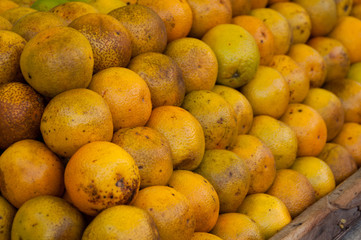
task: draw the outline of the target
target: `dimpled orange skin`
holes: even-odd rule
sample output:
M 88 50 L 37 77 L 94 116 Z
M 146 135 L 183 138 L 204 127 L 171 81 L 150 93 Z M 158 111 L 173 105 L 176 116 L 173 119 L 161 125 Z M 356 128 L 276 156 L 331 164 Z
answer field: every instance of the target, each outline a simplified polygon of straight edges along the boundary
M 41 135 L 39 130 L 41 117 L 44 111 L 45 105 L 43 97 L 28 85 L 27 84 L 16 82 L 0 85 L 0 149 L 5 149 L 13 143 L 23 139 L 35 139 Z
M 48 147 L 43 143 L 36 140 L 26 139 L 15 143 L 6 149 L 2 154 L 0 158 L 0 184 L 1 194 L 14 206 L 18 208 L 29 199 L 41 195 L 52 195 L 60 197 L 63 193 L 64 189 L 63 174 L 64 176 L 64 165 L 56 155 L 48 149 Z
M 65 3 L 58 5 L 48 11 L 52 12 L 61 17 L 67 22 L 67 24 L 71 23 L 72 21 L 81 16 L 85 15 L 89 13 L 97 13 L 99 12 L 96 8 L 91 5 L 84 2 L 65 2 Z
M 298 147 L 297 156 L 317 156 L 322 150 L 327 140 L 327 130 L 326 125 L 323 119 L 319 113 L 311 107 L 307 105 L 298 103 L 289 104 L 289 105 L 286 111 L 283 116 L 281 116 L 280 120 L 285 123 L 292 128 L 295 132 L 297 136 L 298 143 Z
M 94 73 L 110 67 L 126 67 L 130 61 L 132 48 L 131 38 L 127 30 L 118 20 L 111 16 L 98 13 L 91 13 L 80 17 L 71 22 L 68 26 L 77 30 L 83 34 L 89 41 L 92 47 L 94 60 Z
M 65 169 L 64 179 L 66 190 L 72 202 L 79 210 L 88 215 L 95 216 L 104 209 L 121 204 L 130 204 L 139 191 L 140 181 L 140 177 L 138 168 L 133 158 L 122 148 L 114 143 L 102 141 L 97 141 L 85 145 L 78 150 L 70 159 Z

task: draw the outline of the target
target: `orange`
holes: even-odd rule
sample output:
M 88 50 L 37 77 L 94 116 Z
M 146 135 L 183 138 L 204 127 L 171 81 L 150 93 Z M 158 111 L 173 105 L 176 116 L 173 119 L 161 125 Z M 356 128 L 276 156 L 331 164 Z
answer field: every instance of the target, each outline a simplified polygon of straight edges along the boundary
M 88 215 L 95 216 L 103 210 L 116 205 L 131 203 L 138 193 L 140 184 L 140 177 L 138 168 L 132 156 L 119 146 L 113 143 L 102 141 L 98 141 L 86 144 L 76 151 L 69 161 L 65 168 L 64 179 L 66 190 L 72 203 L 82 212 Z
M 346 79 L 347 78 L 354 80 L 355 80 L 361 83 L 361 73 L 360 75 L 361 67 L 361 62 L 356 62 L 358 63 L 354 63 L 350 65 L 350 68 L 347 74 L 347 75 Z
M 289 105 L 284 115 L 279 119 L 285 123 L 296 133 L 298 144 L 297 156 L 317 156 L 321 151 L 326 143 L 327 137 L 327 130 L 325 122 L 320 114 L 316 110 L 309 106 L 304 104 L 298 103 L 289 104 Z
M 279 231 L 286 225 L 291 222 L 291 217 L 289 212 L 286 206 L 281 200 L 274 196 L 267 194 L 261 193 L 254 194 L 248 195 L 242 203 L 237 212 L 247 215 L 250 218 L 259 226 L 262 236 L 266 239 L 270 238 Z
M 55 196 L 43 195 L 44 196 L 39 196 L 29 200 L 20 207 L 16 213 L 12 226 L 11 235 L 11 239 L 80 239 L 86 224 L 83 216 L 77 209 L 63 199 Z
M 190 6 L 187 1 L 179 0 L 161 0 L 157 1 L 149 0 L 138 0 L 137 4 L 146 6 L 152 9 L 158 14 L 165 24 L 166 29 L 167 33 L 167 38 L 168 42 L 181 38 L 186 37 L 189 33 L 191 29 L 193 20 L 192 15 L 192 11 Z
M 32 13 L 28 14 L 20 19 L 13 25 L 12 30 L 20 35 L 27 41 L 28 41 L 33 37 L 39 32 L 46 29 L 51 27 L 62 26 L 66 26 L 66 24 L 65 20 L 58 16 L 53 13 L 37 11 L 37 12 Z
M 116 9 L 119 8 L 123 7 L 127 5 L 124 1 L 120 0 L 91 0 L 87 1 L 84 1 L 94 7 L 98 12 L 103 14 L 107 14 L 111 11 Z
M 40 128 L 44 141 L 49 148 L 58 155 L 65 157 L 70 157 L 82 146 L 87 143 L 95 141 L 111 141 L 113 134 L 113 124 L 110 110 L 105 100 L 97 93 L 88 89 L 79 88 L 66 91 L 58 95 L 50 100 L 45 109 L 41 119 Z
M 41 94 L 47 97 L 52 97 L 66 90 L 77 88 L 86 88 L 89 84 L 92 78 L 94 62 L 92 48 L 86 37 L 78 31 L 72 28 L 71 27 L 54 27 L 46 29 L 40 32 L 29 41 L 24 48 L 20 58 L 20 65 L 22 73 L 26 81 L 37 91 Z
M 258 8 L 262 8 L 266 7 L 269 1 L 270 0 L 251 0 L 251 8 L 253 9 Z
M 276 165 L 275 160 L 271 151 L 261 140 L 254 136 L 250 135 L 238 135 L 233 144 L 229 149 L 231 151 L 237 154 L 240 158 L 244 159 L 249 169 L 250 173 L 250 184 L 248 194 L 259 193 L 266 192 L 269 188 L 274 180 L 276 173 Z
M 0 14 L 5 11 L 9 9 L 15 8 L 20 6 L 15 2 L 10 0 L 2 0 L 0 3 Z
M 251 105 L 253 110 L 254 115 L 268 115 L 275 118 L 279 118 L 285 111 L 288 105 L 289 101 L 290 92 L 288 83 L 286 81 L 279 71 L 278 71 L 273 68 L 265 66 L 259 66 L 255 77 L 248 83 L 241 88 L 241 93 L 247 98 Z
M 361 20 L 361 4 L 356 4 L 358 5 L 353 5 L 353 7 L 352 8 L 349 16 L 351 16 Z
M 311 107 L 317 111 L 321 116 L 325 122 L 327 130 L 327 141 L 332 140 L 340 131 L 344 123 L 344 111 L 342 103 L 338 97 L 332 92 L 322 88 L 311 88 L 308 93 L 303 103 Z
M 87 226 L 83 233 L 82 238 L 83 240 L 98 239 L 126 239 L 149 240 L 154 240 L 159 239 L 159 234 L 154 222 L 154 221 L 148 212 L 142 209 L 133 206 L 123 205 L 118 205 L 106 209 L 96 216 Z
M 337 136 L 333 139 L 333 142 L 341 145 L 347 149 L 354 159 L 358 166 L 360 166 L 361 164 L 361 153 L 360 149 L 361 141 L 361 124 L 352 122 L 348 122 L 343 124 L 343 126 L 341 130 Z
M 344 109 L 345 114 L 344 119 L 345 122 L 354 122 L 361 123 L 361 109 L 360 105 L 361 97 L 361 83 L 351 79 L 340 79 L 337 81 L 332 82 L 328 82 L 322 87 L 334 93 L 340 100 Z
M 246 15 L 249 14 L 249 13 L 251 9 L 251 0 L 231 0 L 232 10 L 232 16 Z
M 304 175 L 309 181 L 315 190 L 315 194 L 316 200 L 318 200 L 332 191 L 335 187 L 335 179 L 332 172 L 331 168 L 327 164 L 327 163 L 316 157 L 310 156 L 305 157 L 301 157 L 297 158 L 291 168 Z
M 300 5 L 305 8 L 308 13 L 310 17 L 312 26 L 311 29 L 311 36 L 324 36 L 328 34 L 334 27 L 337 21 L 337 10 L 335 0 L 316 0 L 312 1 L 306 0 L 293 0 L 293 2 Z
M 155 52 L 145 52 L 147 53 L 140 54 L 133 58 L 131 60 L 127 68 L 135 72 L 141 76 L 146 82 L 149 88 L 151 95 L 151 99 L 153 108 L 165 105 L 171 105 L 180 106 L 184 98 L 185 92 L 185 84 L 184 80 L 182 76 L 182 71 L 174 60 L 168 56 L 164 54 Z
M 159 233 L 160 239 L 185 240 L 191 239 L 193 235 L 196 224 L 193 209 L 190 204 L 188 199 L 183 194 L 172 188 L 165 186 L 150 186 L 139 191 L 138 195 L 135 199 L 132 205 L 145 210 L 150 214 L 154 221 Z
M 206 150 L 202 161 L 198 168 L 193 171 L 201 175 L 209 181 L 216 191 L 218 195 L 220 203 L 220 213 L 235 212 L 246 196 L 248 192 L 250 184 L 250 172 L 244 159 L 240 158 L 237 154 L 231 151 L 223 149 L 214 149 L 212 150 Z
M 239 213 L 233 212 L 235 213 L 221 213 L 215 226 L 212 230 L 211 233 L 216 235 L 225 240 L 239 240 L 243 239 L 262 240 L 264 239 L 261 233 L 260 229 L 257 224 L 253 221 L 246 215 Z
M 238 133 L 237 126 L 237 117 L 232 105 L 220 95 L 214 92 L 206 90 L 200 90 L 196 91 L 192 91 L 185 96 L 182 107 L 193 115 L 198 121 L 202 127 L 205 140 L 205 149 L 224 149 L 230 145 Z
M 5 18 L 1 16 L 0 17 L 0 30 L 11 30 L 13 25 Z
M 357 165 L 354 159 L 349 151 L 343 146 L 339 144 L 330 142 L 325 144 L 325 146 L 321 152 L 317 157 L 321 159 L 326 162 L 331 169 L 333 173 L 335 179 L 336 185 L 340 184 L 343 181 L 353 174 L 353 173 L 357 171 Z
M 299 43 L 305 43 L 309 39 L 311 32 L 311 20 L 309 15 L 307 11 L 300 5 L 292 2 L 284 1 L 282 2 L 278 2 L 271 5 L 270 8 L 275 10 L 282 14 L 287 20 L 291 28 L 292 34 L 292 44 Z
M 49 10 L 49 12 L 51 12 L 59 16 L 65 20 L 67 24 L 71 23 L 72 21 L 81 16 L 85 15 L 89 13 L 96 13 L 100 12 L 96 8 L 89 4 L 84 2 L 76 1 L 74 2 L 66 2 L 56 6 Z
M 45 146 L 45 144 L 36 140 L 27 139 L 16 142 L 5 150 L 0 157 L 0 187 L 1 193 L 11 204 L 17 208 L 30 199 L 40 195 L 47 195 L 62 196 L 64 189 L 63 175 L 64 173 L 64 166 L 58 157 Z
M 43 97 L 27 84 L 16 82 L 11 82 L 0 85 L 0 149 L 5 149 L 12 144 L 23 139 L 37 139 L 40 135 L 40 130 L 39 130 L 41 118 L 45 107 L 45 103 Z
M 149 118 L 152 110 L 151 95 L 147 83 L 136 73 L 126 68 L 118 67 L 109 67 L 93 75 L 93 77 L 88 88 L 96 92 L 101 95 L 108 105 L 112 115 L 114 130 L 115 131 L 121 128 L 143 126 L 145 125 Z
M 272 33 L 265 23 L 260 19 L 256 17 L 247 15 L 241 15 L 233 18 L 232 21 L 233 24 L 236 24 L 242 27 L 250 33 L 254 38 L 257 44 L 259 50 L 260 56 L 260 65 L 268 66 L 274 54 L 274 38 Z
M 291 46 L 287 55 L 289 56 L 304 69 L 306 74 L 310 81 L 310 87 L 321 87 L 326 80 L 327 72 L 326 62 L 322 56 L 317 50 L 312 47 L 308 45 L 303 43 L 295 44 Z
M 92 47 L 94 60 L 94 73 L 107 68 L 114 67 L 126 67 L 128 64 L 132 55 L 131 50 L 131 38 L 126 28 L 115 18 L 106 14 L 96 13 L 90 13 L 79 17 L 70 23 L 68 26 L 77 30 L 87 38 Z
M 215 190 L 209 181 L 199 174 L 186 170 L 177 170 L 173 172 L 173 173 L 170 179 L 169 178 L 168 186 L 174 189 L 184 195 L 189 201 L 190 205 L 193 210 L 196 224 L 195 231 L 200 232 L 208 232 L 213 229 L 217 221 L 219 213 L 220 205 L 219 198 Z
M 173 163 L 173 167 L 177 169 L 193 170 L 201 163 L 205 149 L 205 140 L 202 126 L 196 118 L 189 112 L 177 106 L 163 106 L 154 108 L 146 125 L 146 126 L 155 129 L 165 136 L 169 143 L 171 148 Z
M 1 229 L 0 234 L 0 238 L 3 239 L 11 239 L 11 229 L 13 221 L 16 211 L 17 211 L 15 207 L 10 204 L 4 197 L 0 196 L 0 216 L 2 217 L 0 220 L 0 227 Z
M 302 102 L 306 96 L 310 88 L 309 79 L 304 69 L 291 58 L 287 55 L 274 55 L 269 65 L 269 66 L 279 71 L 284 78 L 288 84 L 289 90 L 289 102 L 292 103 Z
M 178 65 L 182 71 L 183 79 L 185 83 L 186 93 L 196 90 L 211 90 L 214 86 L 216 82 L 218 73 L 218 62 L 216 56 L 211 48 L 204 42 L 200 40 L 195 38 L 186 37 L 179 39 L 173 41 L 168 44 L 164 53 L 166 55 L 172 58 Z
M 344 16 L 349 16 L 352 10 L 353 6 L 353 0 L 335 0 L 336 5 L 337 13 L 338 18 L 340 18 Z
M 274 54 L 286 54 L 288 50 L 291 45 L 292 39 L 292 30 L 286 18 L 281 14 L 277 11 L 270 8 L 258 8 L 251 10 L 250 15 L 258 18 L 263 21 L 270 30 L 274 37 Z
M 169 143 L 165 136 L 156 130 L 148 127 L 135 127 L 133 128 L 122 128 L 115 132 L 113 137 L 112 142 L 118 145 L 128 152 L 133 158 L 138 166 L 140 177 L 140 188 L 142 188 L 154 185 L 166 185 L 173 172 L 173 166 L 171 148 Z
M 29 7 L 18 6 L 20 7 L 18 7 L 9 9 L 1 13 L 1 16 L 7 19 L 10 23 L 15 24 L 19 19 L 28 14 L 38 11 L 34 9 Z
M 251 128 L 249 134 L 254 136 L 260 139 L 271 151 L 274 157 L 277 169 L 288 168 L 292 165 L 296 157 L 298 147 L 296 134 L 293 129 L 283 122 L 269 116 L 265 115 L 261 115 L 255 117 Z
M 205 33 L 212 28 L 220 24 L 224 24 L 231 23 L 232 15 L 232 5 L 231 0 L 225 0 L 221 1 L 215 0 L 187 0 L 192 12 L 192 19 L 193 17 L 192 26 L 188 36 L 201 39 Z
M 347 50 L 348 52 L 351 64 L 357 62 L 361 61 L 361 54 L 357 53 L 361 45 L 361 38 L 357 37 L 361 35 L 361 20 L 352 16 L 346 16 L 339 19 L 337 23 L 329 34 L 329 37 L 333 38 L 341 42 Z
M 316 37 L 310 39 L 307 44 L 317 50 L 325 60 L 326 68 L 327 73 L 325 81 L 336 81 L 345 78 L 350 68 L 350 61 L 349 54 L 347 50 L 342 43 L 335 39 L 327 37 Z
M 1 56 L 0 61 L 1 68 L 0 69 L 0 84 L 5 83 L 22 80 L 23 78 L 20 67 L 20 59 L 24 48 L 27 43 L 25 39 L 18 34 L 14 32 L 7 30 L 0 30 L 0 52 Z
M 280 199 L 286 206 L 292 218 L 297 216 L 309 206 L 313 204 L 316 201 L 315 192 L 309 180 L 302 174 L 294 170 L 290 169 L 281 169 L 277 171 L 275 180 L 270 188 L 267 193 Z
M 195 232 L 191 239 L 192 240 L 222 240 L 222 239 L 213 234 L 204 232 Z
M 145 6 L 139 5 L 128 5 L 123 7 L 115 9 L 107 14 L 115 18 L 127 29 L 132 42 L 131 47 L 132 58 L 142 53 L 149 52 L 157 52 L 162 53 L 166 47 L 167 43 L 167 33 L 165 25 L 159 15 L 150 8 Z
M 253 111 L 252 107 L 246 97 L 241 93 L 237 90 L 230 87 L 225 86 L 221 85 L 215 85 L 212 90 L 214 92 L 222 96 L 226 101 L 230 103 L 234 110 L 237 116 L 237 122 L 238 134 L 244 134 L 248 133 L 248 132 L 251 127 L 253 119 Z

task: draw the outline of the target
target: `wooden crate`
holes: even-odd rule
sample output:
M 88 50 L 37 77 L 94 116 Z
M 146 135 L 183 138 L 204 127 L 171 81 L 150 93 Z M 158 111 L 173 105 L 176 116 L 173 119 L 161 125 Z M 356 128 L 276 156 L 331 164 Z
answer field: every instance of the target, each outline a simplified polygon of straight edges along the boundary
M 341 239 L 346 233 L 354 228 L 359 227 L 361 219 L 361 169 L 356 172 L 342 183 L 337 186 L 335 190 L 319 200 L 308 208 L 298 216 L 289 224 L 271 238 L 269 240 L 311 240 L 318 239 L 322 240 L 337 239 Z M 358 239 L 361 239 L 361 235 L 360 234 Z

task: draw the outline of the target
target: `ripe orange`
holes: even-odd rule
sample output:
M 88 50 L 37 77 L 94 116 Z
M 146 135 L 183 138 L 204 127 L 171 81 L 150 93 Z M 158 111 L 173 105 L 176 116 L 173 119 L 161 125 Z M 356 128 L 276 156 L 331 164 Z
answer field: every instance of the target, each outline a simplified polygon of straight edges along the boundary
M 45 144 L 36 140 L 27 139 L 16 142 L 5 150 L 0 157 L 0 187 L 1 193 L 11 204 L 17 208 L 30 199 L 40 195 L 47 195 L 62 196 L 64 189 L 64 165 L 56 155 L 48 149 Z
M 193 209 L 190 204 L 188 199 L 182 194 L 171 187 L 163 186 L 150 186 L 139 191 L 138 195 L 135 199 L 132 205 L 145 210 L 152 216 L 159 233 L 160 239 L 185 240 L 191 239 L 193 235 L 196 224 Z
M 149 118 L 152 110 L 151 94 L 147 84 L 138 74 L 126 68 L 118 67 L 109 67 L 93 75 L 92 79 L 88 88 L 96 92 L 103 97 L 109 107 L 112 116 L 114 131 L 116 131 L 121 128 L 143 126 L 145 125 Z
M 15 2 L 10 0 L 2 0 L 0 3 L 0 13 L 1 13 L 9 9 L 15 8 L 20 6 Z
M 56 6 L 49 10 L 49 12 L 51 12 L 59 16 L 65 20 L 67 24 L 71 23 L 72 21 L 81 16 L 85 15 L 89 13 L 99 13 L 98 9 L 89 4 L 85 2 L 76 1 L 74 2 L 66 2 Z
M 201 125 L 196 118 L 189 112 L 177 106 L 163 106 L 154 108 L 146 125 L 146 126 L 154 129 L 163 134 L 168 141 L 171 149 L 173 163 L 173 167 L 177 169 L 193 170 L 198 167 L 203 157 L 205 149 L 205 140 L 203 130 Z
M 65 168 L 64 179 L 66 190 L 72 203 L 82 212 L 88 215 L 95 216 L 103 210 L 116 205 L 131 203 L 138 193 L 140 184 L 140 177 L 138 168 L 132 156 L 119 146 L 113 143 L 102 141 L 98 141 L 86 144 L 76 151 L 69 161 Z
M 167 33 L 167 38 L 168 42 L 181 38 L 186 37 L 189 33 L 191 29 L 193 20 L 192 15 L 192 11 L 190 6 L 187 1 L 179 0 L 160 0 L 156 1 L 150 0 L 138 0 L 137 4 L 146 6 L 152 9 L 158 14 L 165 24 L 166 29 Z
M 3 239 L 11 239 L 11 229 L 13 221 L 16 211 L 17 211 L 15 207 L 10 204 L 4 197 L 0 196 L 0 216 L 2 216 L 2 218 L 0 220 L 0 227 L 1 229 L 0 234 L 0 238 Z
M 192 237 L 191 240 L 222 240 L 222 239 L 213 234 L 204 232 L 195 232 Z
M 232 16 L 236 16 L 245 15 L 249 14 L 249 13 L 251 9 L 251 0 L 231 0 L 232 10 Z
M 5 11 L 1 13 L 1 16 L 5 18 L 11 23 L 14 25 L 19 19 L 26 15 L 34 12 L 38 12 L 38 11 L 34 9 L 27 6 L 20 6 L 18 7 L 12 8 Z
M 11 30 L 13 25 L 5 18 L 1 16 L 0 17 L 0 30 Z
M 195 173 L 191 171 L 183 170 L 177 170 L 173 172 L 173 173 L 170 179 L 169 178 L 168 186 L 173 188 L 184 195 L 189 201 L 190 205 L 193 209 L 196 224 L 195 231 L 200 232 L 208 232 L 212 230 L 217 221 L 219 213 L 220 205 L 219 198 L 215 190 L 209 181 L 199 174 Z

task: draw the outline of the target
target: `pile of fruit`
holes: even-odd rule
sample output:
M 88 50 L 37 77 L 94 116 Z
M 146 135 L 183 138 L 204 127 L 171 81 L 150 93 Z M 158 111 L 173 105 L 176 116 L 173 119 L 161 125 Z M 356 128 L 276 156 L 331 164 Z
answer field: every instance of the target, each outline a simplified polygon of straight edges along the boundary
M 312 204 L 329 193 L 357 170 L 361 163 L 361 0 L 140 0 L 84 0 L 80 1 L 58 0 L 0 0 L 0 239 L 123 239 L 204 240 L 269 239 Z

